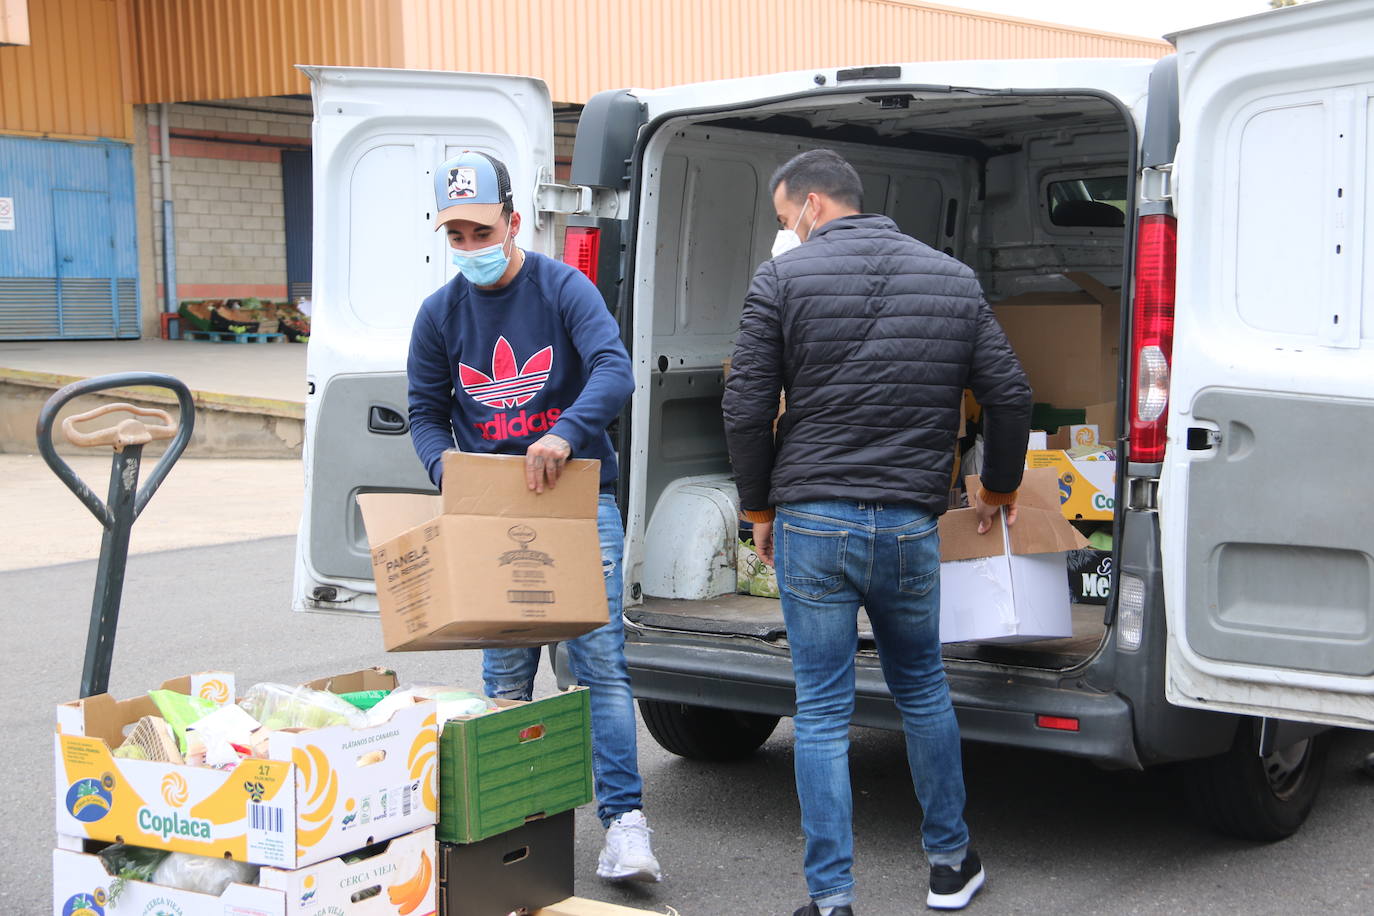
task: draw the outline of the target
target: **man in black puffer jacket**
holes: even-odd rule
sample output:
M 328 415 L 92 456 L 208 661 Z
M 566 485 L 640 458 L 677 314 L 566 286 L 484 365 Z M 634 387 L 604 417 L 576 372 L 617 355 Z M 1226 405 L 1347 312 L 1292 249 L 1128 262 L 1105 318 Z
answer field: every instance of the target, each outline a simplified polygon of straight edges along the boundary
M 806 842 L 805 871 L 811 903 L 795 915 L 850 916 L 853 902 L 851 797 L 848 773 L 848 728 L 853 708 L 858 608 L 866 609 L 888 686 L 901 713 L 912 777 L 924 812 L 923 843 L 931 868 L 927 905 L 943 909 L 963 908 L 983 884 L 985 875 L 963 819 L 965 796 L 958 733 L 939 647 L 939 515 L 947 508 L 962 392 L 969 387 L 983 408 L 985 449 L 980 492 L 969 494 L 984 533 L 1001 506 L 1013 523 L 1029 428 L 1031 393 L 1022 370 L 969 267 L 901 233 L 888 217 L 860 213 L 862 186 L 855 169 L 830 150 L 812 150 L 794 157 L 774 174 L 771 187 L 781 229 L 772 259 L 759 266 L 747 296 L 722 406 L 743 516 L 754 523 L 755 542 L 765 560 L 775 560 L 796 685 L 795 769 Z M 786 410 L 773 433 L 780 389 L 786 392 Z

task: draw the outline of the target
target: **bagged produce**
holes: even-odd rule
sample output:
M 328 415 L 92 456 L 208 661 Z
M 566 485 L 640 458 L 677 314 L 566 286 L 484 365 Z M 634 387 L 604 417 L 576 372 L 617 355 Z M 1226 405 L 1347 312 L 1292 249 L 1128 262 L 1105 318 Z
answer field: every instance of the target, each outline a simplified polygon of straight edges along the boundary
M 152 874 L 152 883 L 189 891 L 219 897 L 230 883 L 258 884 L 259 866 L 222 858 L 212 858 L 181 852 L 173 852 L 160 862 Z
M 148 695 L 156 705 L 162 717 L 171 728 L 176 738 L 179 750 L 183 755 L 187 752 L 186 729 L 220 707 L 212 701 L 190 696 L 169 689 L 149 690 Z
M 239 705 L 265 728 L 274 731 L 287 728 L 319 729 L 339 725 L 361 728 L 367 726 L 367 716 L 357 707 L 335 694 L 303 686 L 293 686 L 268 682 L 258 684 L 249 689 Z

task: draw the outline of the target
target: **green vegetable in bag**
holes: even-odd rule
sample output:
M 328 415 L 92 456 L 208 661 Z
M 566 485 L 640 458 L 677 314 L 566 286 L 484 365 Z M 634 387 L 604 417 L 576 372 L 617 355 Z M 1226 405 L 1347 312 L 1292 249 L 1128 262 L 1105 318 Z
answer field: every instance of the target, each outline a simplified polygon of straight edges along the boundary
M 183 755 L 187 753 L 186 729 L 219 708 L 214 702 L 163 689 L 149 691 L 148 695 L 158 707 L 159 713 L 171 728 L 177 740 L 179 749 Z

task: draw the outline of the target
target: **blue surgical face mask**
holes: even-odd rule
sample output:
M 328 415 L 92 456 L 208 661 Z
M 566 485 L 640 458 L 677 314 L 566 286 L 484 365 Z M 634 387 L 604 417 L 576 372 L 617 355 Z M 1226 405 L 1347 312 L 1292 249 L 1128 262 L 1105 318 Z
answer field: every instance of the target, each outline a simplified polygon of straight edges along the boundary
M 506 238 L 502 243 L 471 251 L 456 249 L 452 250 L 452 260 L 464 277 L 471 283 L 478 286 L 490 286 L 499 280 L 504 274 L 509 264 L 510 258 L 504 250 L 510 235 L 509 227 Z

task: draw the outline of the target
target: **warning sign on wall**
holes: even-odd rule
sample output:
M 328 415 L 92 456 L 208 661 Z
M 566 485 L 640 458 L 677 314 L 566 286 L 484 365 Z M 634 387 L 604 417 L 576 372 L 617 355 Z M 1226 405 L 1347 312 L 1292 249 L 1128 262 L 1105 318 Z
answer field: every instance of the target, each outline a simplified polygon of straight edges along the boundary
M 0 197 L 0 230 L 14 231 L 15 227 L 15 221 L 13 199 L 6 197 Z

